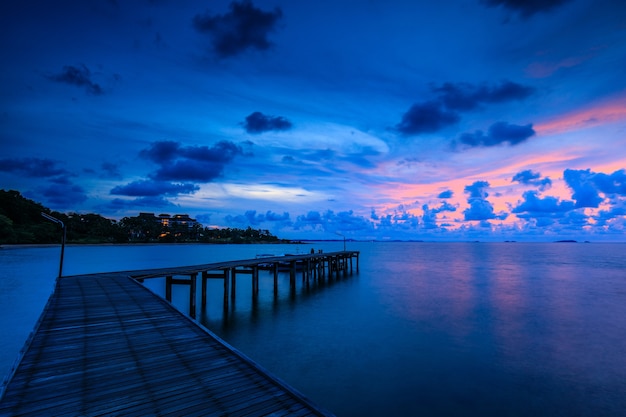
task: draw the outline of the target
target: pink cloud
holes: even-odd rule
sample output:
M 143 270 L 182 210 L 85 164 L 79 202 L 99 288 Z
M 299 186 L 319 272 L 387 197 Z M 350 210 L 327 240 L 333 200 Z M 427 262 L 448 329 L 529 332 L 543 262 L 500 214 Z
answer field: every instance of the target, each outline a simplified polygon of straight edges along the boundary
M 532 78 L 547 78 L 562 68 L 569 68 L 577 66 L 591 58 L 590 54 L 589 56 L 579 56 L 566 58 L 557 62 L 534 62 L 528 65 L 525 72 Z
M 573 111 L 553 118 L 544 122 L 537 123 L 534 128 L 537 133 L 542 135 L 551 134 L 555 134 L 607 124 L 618 122 L 626 121 L 626 93 L 622 93 L 620 96 L 579 109 Z

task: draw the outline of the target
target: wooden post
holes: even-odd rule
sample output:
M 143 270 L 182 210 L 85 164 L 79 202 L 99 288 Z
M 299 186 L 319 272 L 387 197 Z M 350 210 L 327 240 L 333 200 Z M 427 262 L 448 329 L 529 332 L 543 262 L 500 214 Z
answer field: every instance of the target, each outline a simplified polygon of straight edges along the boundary
M 255 294 L 258 294 L 259 290 L 259 271 L 257 266 L 253 266 L 252 277 L 253 280 L 255 284 Z
M 195 319 L 196 315 L 196 289 L 197 273 L 194 273 L 190 275 L 190 316 Z
M 166 281 L 165 296 L 167 301 L 171 303 L 172 299 L 172 276 L 166 276 Z
M 274 288 L 274 295 L 276 296 L 278 293 L 278 263 L 274 261 L 273 268 Z
M 230 273 L 230 269 L 224 269 L 224 300 L 223 302 L 224 306 L 224 310 L 226 311 L 228 310 L 229 296 L 229 289 Z
M 201 292 L 202 290 L 201 307 L 203 309 L 205 309 L 207 304 L 207 289 L 208 271 L 203 271 L 202 274 L 202 279 Z
M 236 267 L 231 269 L 231 297 L 234 301 L 236 295 Z
M 290 264 L 290 284 L 295 290 L 295 283 L 296 269 L 296 265 L 295 261 L 291 261 Z

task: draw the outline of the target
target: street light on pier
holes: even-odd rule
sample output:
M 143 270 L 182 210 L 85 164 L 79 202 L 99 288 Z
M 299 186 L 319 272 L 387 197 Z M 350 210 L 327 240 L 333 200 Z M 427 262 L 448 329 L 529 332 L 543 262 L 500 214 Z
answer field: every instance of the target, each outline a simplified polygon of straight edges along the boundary
M 61 220 L 54 217 L 46 213 L 42 212 L 41 211 L 41 215 L 45 218 L 53 222 L 60 224 L 62 229 L 62 242 L 60 258 L 59 274 L 58 275 L 59 279 L 62 275 L 63 264 L 64 256 L 64 249 L 66 237 L 66 229 L 65 224 Z

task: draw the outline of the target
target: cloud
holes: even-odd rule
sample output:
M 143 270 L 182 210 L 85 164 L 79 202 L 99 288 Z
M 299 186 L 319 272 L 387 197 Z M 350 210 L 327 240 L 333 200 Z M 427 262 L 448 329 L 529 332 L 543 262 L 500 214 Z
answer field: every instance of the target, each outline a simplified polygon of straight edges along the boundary
M 470 147 L 484 147 L 497 146 L 504 143 L 508 143 L 513 146 L 522 143 L 535 134 L 531 124 L 523 125 L 516 125 L 505 122 L 497 122 L 490 126 L 486 136 L 482 131 L 478 130 L 473 133 L 464 133 L 459 136 L 458 141 Z
M 547 177 L 541 179 L 541 174 L 534 172 L 531 170 L 526 170 L 518 173 L 512 178 L 512 182 L 518 182 L 521 184 L 537 186 L 542 191 L 550 188 L 553 182 Z
M 122 178 L 122 176 L 119 170 L 119 168 L 118 164 L 106 162 L 104 162 L 101 166 L 103 173 L 100 178 L 111 178 L 118 179 Z
M 477 108 L 480 104 L 487 103 L 498 103 L 516 100 L 522 100 L 534 93 L 535 89 L 532 87 L 523 85 L 506 80 L 499 83 L 501 84 L 491 85 L 484 83 L 480 85 L 474 85 L 467 83 L 445 83 L 439 87 L 433 88 L 433 91 L 439 93 L 439 99 L 448 110 L 467 111 Z
M 523 201 L 519 203 L 516 207 L 512 209 L 512 213 L 518 214 L 518 217 L 524 218 L 533 217 L 548 217 L 552 218 L 559 217 L 563 217 L 565 213 L 573 210 L 576 208 L 574 202 L 570 201 L 562 201 L 556 197 L 548 196 L 544 198 L 540 198 L 537 191 L 532 190 L 524 192 L 523 197 Z M 519 215 L 524 213 L 527 215 Z
M 120 195 L 140 197 L 173 196 L 181 194 L 191 194 L 200 189 L 196 184 L 181 184 L 159 181 L 146 180 L 144 181 L 135 181 L 126 185 L 114 187 L 109 193 L 113 195 Z
M 432 100 L 414 104 L 403 116 L 402 121 L 396 126 L 396 130 L 405 135 L 410 135 L 435 132 L 457 123 L 461 118 L 461 113 L 473 110 L 484 104 L 492 104 L 525 99 L 534 93 L 535 89 L 529 86 L 525 86 L 508 80 L 504 80 L 497 84 L 491 84 L 485 83 L 476 85 L 468 83 L 445 83 L 440 86 L 434 86 L 430 89 L 437 94 L 437 98 Z
M 564 172 L 564 180 L 573 192 L 572 198 L 576 201 L 576 207 L 586 207 L 597 208 L 604 199 L 598 194 L 598 190 L 594 180 L 596 174 L 592 173 L 589 169 L 585 170 L 576 170 L 566 169 Z
M 162 164 L 170 161 L 174 159 L 181 145 L 179 142 L 171 141 L 159 141 L 151 144 L 149 148 L 144 150 L 140 151 L 140 156 L 141 156 L 159 164 Z
M 51 208 L 77 210 L 76 205 L 84 202 L 88 198 L 83 188 L 77 185 L 65 184 L 53 184 L 49 186 L 38 188 L 37 193 L 44 196 L 47 204 L 45 204 Z
M 295 230 L 312 230 L 325 231 L 330 233 L 341 232 L 353 232 L 373 230 L 374 227 L 371 221 L 361 216 L 354 214 L 352 210 L 335 213 L 332 209 L 322 213 L 315 211 L 311 211 L 304 215 L 299 215 L 293 225 Z
M 566 169 L 564 172 L 564 180 L 568 186 L 573 192 L 572 198 L 576 201 L 576 207 L 584 207 L 597 208 L 605 199 L 598 193 L 602 193 L 608 196 L 615 195 L 622 196 L 626 196 L 626 170 L 622 169 L 614 172 L 611 174 L 597 173 L 593 172 L 589 169 L 585 170 L 576 170 Z
M 413 135 L 423 133 L 431 133 L 436 132 L 444 128 L 455 124 L 460 120 L 460 116 L 456 113 L 445 109 L 441 103 L 436 101 L 430 101 L 419 104 L 415 104 L 403 115 L 402 120 L 396 127 L 396 130 L 405 135 Z
M 422 207 L 423 212 L 422 219 L 422 224 L 423 228 L 428 229 L 434 229 L 439 227 L 437 224 L 437 214 L 446 211 L 454 212 L 457 208 L 453 206 L 446 202 L 443 202 L 440 206 L 435 208 L 430 208 L 426 203 Z
M 266 12 L 254 6 L 251 1 L 245 0 L 240 2 L 233 1 L 230 5 L 230 12 L 222 15 L 212 15 L 207 12 L 203 15 L 197 14 L 193 20 L 193 25 L 198 32 L 205 33 L 212 37 L 212 48 L 218 57 L 225 58 L 237 55 L 249 49 L 268 50 L 272 45 L 267 36 L 274 30 L 278 21 L 282 16 L 281 8 L 275 8 L 274 11 Z
M 57 167 L 58 161 L 45 158 L 28 158 L 6 158 L 0 159 L 0 172 L 8 172 L 21 174 L 28 177 L 39 178 L 53 177 L 59 175 L 68 175 L 69 173 L 64 169 Z
M 265 216 L 265 217 L 267 221 L 284 223 L 285 222 L 290 222 L 290 217 L 289 213 L 285 212 L 282 214 L 275 213 L 268 210 Z
M 448 199 L 453 197 L 453 193 L 454 194 L 452 190 L 448 190 L 441 192 L 438 196 L 438 198 L 444 199 Z
M 247 116 L 244 124 L 244 127 L 249 134 L 258 134 L 269 131 L 282 131 L 292 129 L 292 123 L 284 117 L 264 115 L 263 113 L 257 111 Z
M 489 195 L 487 191 L 490 185 L 487 181 L 477 181 L 472 184 L 465 187 L 464 191 L 469 194 L 468 201 L 470 207 L 463 211 L 465 221 L 484 221 L 492 219 L 505 219 L 508 215 L 503 212 L 499 214 L 494 213 L 494 209 L 492 204 L 486 199 Z
M 83 63 L 78 66 L 64 66 L 62 72 L 54 75 L 48 76 L 49 79 L 53 81 L 73 85 L 80 87 L 84 87 L 86 92 L 95 95 L 102 95 L 104 92 L 100 85 L 91 80 L 91 72 Z
M 149 176 L 156 181 L 185 181 L 210 182 L 221 175 L 227 163 L 233 160 L 236 155 L 243 154 L 242 147 L 228 141 L 221 141 L 210 147 L 206 146 L 184 146 L 178 142 L 170 141 L 159 141 L 151 144 L 149 148 L 141 151 L 139 155 L 162 166 Z
M 544 12 L 548 12 L 573 0 L 483 0 L 483 3 L 490 7 L 502 7 L 518 13 L 524 18 L 528 18 L 537 13 Z
M 166 199 L 162 197 L 154 196 L 148 197 L 143 197 L 132 200 L 128 200 L 117 198 L 113 199 L 106 207 L 111 210 L 116 211 L 127 210 L 137 208 L 150 208 L 148 209 L 173 207 L 175 205 Z
M 603 173 L 597 173 L 593 175 L 592 180 L 593 182 L 600 191 L 606 194 L 617 194 L 622 196 L 626 196 L 626 170 L 622 169 L 608 175 Z

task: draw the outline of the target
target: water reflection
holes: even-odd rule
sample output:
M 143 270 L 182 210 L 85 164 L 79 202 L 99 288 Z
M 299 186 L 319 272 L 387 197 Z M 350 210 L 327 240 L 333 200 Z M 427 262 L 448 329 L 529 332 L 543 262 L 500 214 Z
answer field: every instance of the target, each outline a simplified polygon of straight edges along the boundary
M 274 296 L 272 275 L 262 273 L 258 297 L 252 297 L 250 275 L 238 275 L 236 298 L 223 315 L 223 281 L 210 279 L 207 310 L 198 309 L 199 319 L 228 342 L 338 416 L 398 415 L 517 416 L 540 415 L 592 415 L 621 416 L 626 408 L 626 279 L 626 245 L 615 244 L 431 243 L 354 243 L 352 249 L 361 251 L 360 273 L 329 283 L 304 285 L 298 275 L 294 292 L 289 289 L 289 274 L 280 274 L 278 292 Z M 190 245 L 149 248 L 97 248 L 66 251 L 67 270 L 76 273 L 203 263 L 226 259 L 241 259 L 269 251 L 265 248 Z M 0 308 L 5 314 L 4 324 L 20 319 L 27 335 L 33 324 L 23 320 L 29 309 L 35 321 L 51 289 L 59 251 L 42 254 L 50 257 L 48 279 L 36 256 L 1 265 L 13 278 L 1 275 Z M 188 286 L 174 286 L 173 303 L 183 311 L 188 311 Z M 145 285 L 164 296 L 164 280 L 146 280 Z M 25 338 L 14 334 L 3 339 L 21 338 L 11 361 Z M 7 335 L 12 329 L 5 325 L 3 329 Z

